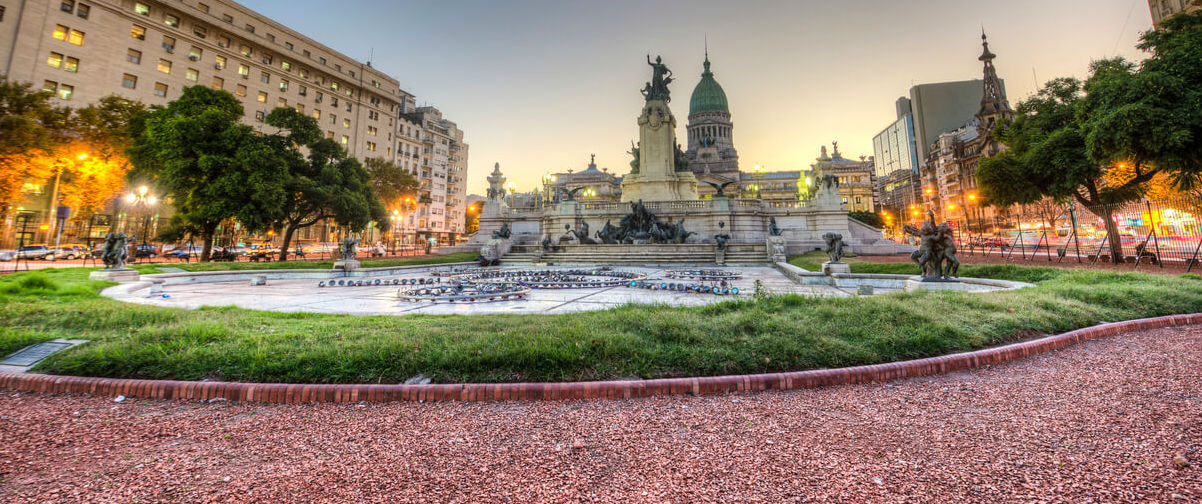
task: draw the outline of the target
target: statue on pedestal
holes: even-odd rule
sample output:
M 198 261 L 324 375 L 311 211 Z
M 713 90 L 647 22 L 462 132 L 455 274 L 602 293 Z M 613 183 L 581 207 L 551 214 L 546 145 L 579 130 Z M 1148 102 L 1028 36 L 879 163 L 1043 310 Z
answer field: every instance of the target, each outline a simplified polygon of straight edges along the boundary
M 924 221 L 920 230 L 908 225 L 903 227 L 903 231 L 920 238 L 920 248 L 911 254 L 911 258 L 920 266 L 920 273 L 924 281 L 952 281 L 958 274 L 958 268 L 960 264 L 957 257 L 953 231 L 948 223 L 935 224 L 933 211 L 928 210 L 928 220 Z
M 778 227 L 775 217 L 770 217 L 769 224 L 769 236 L 781 236 L 783 231 L 782 229 Z
M 124 269 L 124 265 L 128 257 L 128 247 L 127 238 L 124 233 L 108 233 L 105 238 L 105 242 L 102 257 L 103 262 L 108 269 Z
M 633 159 L 630 163 L 631 169 L 631 173 L 635 174 L 639 173 L 640 154 L 639 149 L 640 149 L 633 141 L 631 142 L 632 148 L 628 153 L 632 155 Z
M 659 100 L 670 101 L 670 95 L 667 87 L 672 81 L 672 72 L 662 62 L 662 58 L 659 56 L 652 62 L 648 53 L 647 58 L 647 63 L 652 67 L 653 71 L 652 81 L 644 88 L 643 93 L 646 100 Z
M 492 236 L 493 239 L 506 239 L 510 238 L 511 234 L 510 227 L 508 223 L 503 223 L 500 229 L 493 231 Z
M 847 245 L 843 240 L 842 234 L 838 233 L 825 233 L 822 237 L 826 245 L 824 251 L 828 255 L 829 263 L 836 264 L 842 263 L 841 259 L 844 255 L 844 249 Z

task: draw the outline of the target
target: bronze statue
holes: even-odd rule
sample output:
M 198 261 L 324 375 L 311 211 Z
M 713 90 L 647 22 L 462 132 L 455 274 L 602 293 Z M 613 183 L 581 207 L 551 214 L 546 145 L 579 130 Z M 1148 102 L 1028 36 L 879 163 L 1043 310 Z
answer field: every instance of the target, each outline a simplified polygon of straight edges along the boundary
M 653 68 L 653 75 L 649 88 L 643 88 L 647 91 L 644 94 L 646 100 L 651 100 L 660 99 L 666 101 L 670 101 L 669 91 L 667 85 L 672 82 L 672 72 L 662 63 L 662 59 L 659 55 L 653 63 L 647 54 L 647 63 Z
M 589 226 L 587 222 L 582 222 L 577 230 L 571 231 L 575 236 L 580 245 L 594 245 L 598 243 L 589 236 Z
M 777 226 L 777 223 L 775 217 L 770 217 L 769 224 L 769 236 L 781 236 L 783 230 Z
M 841 233 L 824 233 L 823 238 L 826 245 L 825 250 L 830 263 L 841 263 L 841 259 L 844 254 L 844 249 L 847 244 L 843 241 Z
M 725 182 L 721 184 L 716 184 L 712 182 L 706 181 L 704 182 L 709 185 L 715 189 L 715 193 L 713 197 L 715 199 L 727 198 L 724 192 L 725 188 L 730 185 L 736 183 L 736 181 L 731 181 Z
M 631 143 L 632 147 L 631 151 L 627 152 L 632 155 L 633 159 L 630 163 L 631 169 L 631 173 L 635 174 L 639 173 L 640 155 L 640 148 L 632 141 Z M 641 145 L 641 142 L 638 144 Z
M 928 220 L 924 221 L 920 229 L 907 225 L 903 227 L 903 231 L 920 238 L 920 248 L 911 254 L 911 259 L 920 266 L 920 273 L 925 281 L 952 280 L 957 276 L 960 263 L 957 258 L 953 231 L 947 223 L 936 225 L 934 219 L 933 211 L 928 210 Z
M 839 181 L 837 176 L 833 175 L 823 175 L 820 180 L 821 186 L 827 189 L 837 189 L 839 185 Z
M 603 228 L 595 233 L 598 239 L 600 239 L 603 244 L 617 244 L 621 242 L 621 237 L 619 233 L 620 228 L 613 226 L 610 220 L 607 220 Z
M 340 255 L 342 260 L 355 260 L 357 254 L 356 249 L 356 245 L 358 244 L 358 240 L 350 236 L 349 236 L 340 242 L 339 251 L 340 249 Z
M 497 230 L 492 233 L 492 238 L 497 239 L 508 239 L 511 235 L 511 231 L 508 223 L 503 223 L 500 229 Z
M 674 171 L 681 172 L 689 171 L 689 159 L 681 148 L 680 144 L 678 142 L 675 147 L 674 158 Z
M 124 269 L 124 265 L 128 257 L 128 251 L 127 238 L 124 233 L 108 233 L 105 238 L 105 243 L 102 255 L 103 262 L 108 269 Z

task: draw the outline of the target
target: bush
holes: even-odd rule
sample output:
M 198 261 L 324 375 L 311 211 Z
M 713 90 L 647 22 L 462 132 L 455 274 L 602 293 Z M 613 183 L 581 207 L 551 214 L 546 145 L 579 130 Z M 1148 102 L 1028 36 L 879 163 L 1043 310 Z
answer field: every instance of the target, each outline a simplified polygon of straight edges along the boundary
M 884 221 L 879 215 L 871 212 L 863 211 L 853 211 L 848 213 L 848 216 L 861 222 L 877 228 L 884 228 Z

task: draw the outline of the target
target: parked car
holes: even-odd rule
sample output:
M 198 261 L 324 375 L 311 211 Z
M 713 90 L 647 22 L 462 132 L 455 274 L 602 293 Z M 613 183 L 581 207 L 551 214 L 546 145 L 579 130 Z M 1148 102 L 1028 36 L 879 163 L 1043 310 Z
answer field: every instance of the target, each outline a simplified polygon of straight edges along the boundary
M 171 258 L 181 260 L 188 260 L 192 258 L 197 258 L 203 253 L 203 246 L 193 245 L 175 247 L 168 252 L 164 252 L 163 255 L 166 258 Z M 213 251 L 217 250 L 216 246 Z
M 227 254 L 237 257 L 247 255 L 250 251 L 249 247 L 238 245 L 226 247 L 222 250 Z
M 134 254 L 135 258 L 155 258 L 159 253 L 158 247 L 153 244 L 140 244 L 136 246 Z
M 37 245 L 28 245 L 20 247 L 17 252 L 17 258 L 28 260 L 54 260 L 54 250 L 43 244 L 39 244 Z
M 229 250 L 235 247 L 228 247 L 224 249 L 214 250 L 210 255 L 210 260 L 216 262 L 224 261 L 229 262 L 235 261 L 239 255 L 238 254 Z
M 89 248 L 82 244 L 68 244 L 64 245 L 61 245 L 54 253 L 56 259 L 63 259 L 72 260 L 87 257 L 89 253 Z
M 0 260 L 5 262 L 14 260 L 16 258 L 17 252 L 16 250 L 2 250 L 0 253 Z

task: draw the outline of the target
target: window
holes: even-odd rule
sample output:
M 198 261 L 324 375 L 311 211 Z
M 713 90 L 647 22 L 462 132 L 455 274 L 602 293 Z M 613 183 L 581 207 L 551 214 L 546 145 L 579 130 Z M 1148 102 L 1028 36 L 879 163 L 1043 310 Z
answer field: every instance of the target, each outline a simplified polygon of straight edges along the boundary
M 121 86 L 130 89 L 135 89 L 137 84 L 137 77 L 128 73 L 123 75 Z
M 2 22 L 4 17 L 5 10 L 5 6 L 0 5 L 0 22 Z
M 329 119 L 330 117 L 330 124 L 336 124 L 337 122 L 337 116 L 334 114 L 330 114 Z
M 379 82 L 375 80 L 372 80 L 371 82 L 373 87 L 377 88 L 378 89 L 381 87 Z
M 327 138 L 332 139 L 334 139 L 334 132 L 332 131 L 327 131 Z
M 277 101 L 277 107 L 286 107 L 288 104 L 286 99 L 284 98 L 278 98 Z
M 231 46 L 230 38 L 226 36 L 219 36 L 217 40 L 218 40 L 218 46 L 222 48 L 227 48 Z
M 193 24 L 194 35 L 199 38 L 203 39 L 207 37 L 207 27 L 197 24 Z
M 76 10 L 76 15 L 83 19 L 88 19 L 90 12 L 90 6 L 85 4 L 79 4 Z
M 312 115 L 315 120 L 319 120 L 321 117 L 321 111 L 318 109 L 314 109 L 312 113 Z
M 163 83 L 156 83 L 154 87 L 154 95 L 161 97 L 167 97 L 168 86 Z
M 45 80 L 44 83 L 43 91 L 53 94 L 57 91 L 58 83 L 54 81 Z
M 270 74 L 265 73 L 261 73 L 261 76 L 260 81 L 263 83 L 270 83 Z
M 309 74 L 308 70 L 304 68 L 299 69 L 299 74 L 301 78 L 308 78 Z
M 197 82 L 199 78 L 199 72 L 197 69 L 189 68 L 186 71 L 186 79 L 193 82 Z
M 76 73 L 78 70 L 79 59 L 72 57 L 67 57 L 65 60 L 63 69 L 69 72 Z
M 344 128 L 349 128 L 351 124 L 351 122 L 349 118 L 344 118 L 342 124 Z
M 225 68 L 227 64 L 227 58 L 221 55 L 217 55 L 215 58 L 215 68 L 219 70 Z
M 70 85 L 62 84 L 58 89 L 58 97 L 63 100 L 70 100 L 72 97 L 74 88 Z
M 346 135 L 342 135 L 341 140 L 341 144 L 343 145 L 347 145 L 349 141 L 349 137 Z
M 311 54 L 309 50 L 308 51 L 307 49 L 302 51 L 303 56 L 308 57 L 306 58 L 311 58 Z
M 376 144 L 372 142 L 366 142 L 366 146 L 368 151 L 376 151 Z
M 64 55 L 60 53 L 51 52 L 47 60 L 47 64 L 52 67 L 57 69 L 62 67 Z
M 224 81 L 222 77 L 213 76 L 211 87 L 214 89 L 220 90 L 223 89 Z
M 376 136 L 379 129 L 373 126 L 368 126 L 367 131 L 368 135 Z
M 339 103 L 338 98 L 336 97 L 332 97 L 331 102 L 331 106 L 334 107 L 338 107 Z
M 194 61 L 199 61 L 202 59 L 203 49 L 196 46 L 191 46 L 189 53 L 189 60 Z
M 290 83 L 286 80 L 281 80 L 279 84 L 279 87 L 280 91 L 284 92 L 288 91 Z
M 292 50 L 294 49 L 294 45 L 290 42 L 285 42 L 284 45 L 288 50 Z
M 176 39 L 168 36 L 164 36 L 162 40 L 161 46 L 169 53 L 173 53 L 175 48 Z
M 250 46 L 245 44 L 241 44 L 239 50 L 240 54 L 244 56 L 249 56 L 251 55 L 253 51 L 251 47 Z
M 165 14 L 163 20 L 164 24 L 175 28 L 179 28 L 180 18 L 177 16 L 169 14 Z
M 346 112 L 351 112 L 352 110 L 352 104 L 348 101 L 346 104 Z
M 264 54 L 261 59 L 261 60 L 264 64 L 271 65 L 273 61 L 273 56 L 269 54 Z
M 298 90 L 298 94 L 301 96 L 306 96 L 307 94 L 307 89 L 304 85 L 300 86 Z
M 248 24 L 246 25 L 245 26 L 245 30 L 251 33 L 253 33 L 255 32 L 255 28 L 253 25 L 249 24 Z
M 233 22 L 233 18 L 231 15 L 227 14 L 223 14 L 222 17 L 223 21 L 228 22 L 226 23 L 231 23 Z
M 323 93 L 319 92 L 316 92 L 315 102 L 319 104 L 323 102 L 323 97 L 324 97 Z
M 247 96 L 247 87 L 241 83 L 236 86 L 235 94 L 240 97 L 244 97 Z
M 135 24 L 131 28 L 131 37 L 140 40 L 145 40 L 146 28 Z
M 268 98 L 268 94 L 266 92 L 260 91 L 257 96 L 257 101 L 262 103 L 266 103 Z
M 289 71 L 290 72 L 292 68 L 292 64 L 290 62 L 286 61 L 282 61 L 281 64 L 281 69 L 285 71 Z
M 239 67 L 238 72 L 243 78 L 247 78 L 249 74 L 249 68 L 248 66 L 244 64 L 240 64 Z
M 56 25 L 56 26 L 52 33 L 52 37 L 57 40 L 66 41 L 67 39 L 69 29 L 65 26 L 61 25 Z
M 171 61 L 163 59 L 160 59 L 156 67 L 157 70 L 163 73 L 170 74 L 172 65 Z
M 341 65 L 339 64 L 335 64 L 335 69 L 337 72 L 341 72 L 342 70 Z
M 256 121 L 260 122 L 264 122 L 265 118 L 266 115 L 264 111 L 256 111 L 255 115 Z
M 145 16 L 149 16 L 150 12 L 150 7 L 146 4 L 140 2 L 136 2 L 134 8 L 135 12 Z
M 326 65 L 327 63 L 326 58 L 324 57 L 319 57 L 319 61 L 322 65 Z
M 142 52 L 131 48 L 127 50 L 126 61 L 136 64 L 140 64 L 142 56 Z
M 197 6 L 198 10 L 205 13 L 209 13 L 210 9 L 208 5 L 204 3 L 198 3 Z
M 304 104 L 298 103 L 296 107 L 297 112 L 303 115 L 305 111 L 305 108 Z
M 275 38 L 274 34 L 270 34 L 270 33 L 266 35 L 268 39 L 270 42 L 274 43 L 276 39 Z

